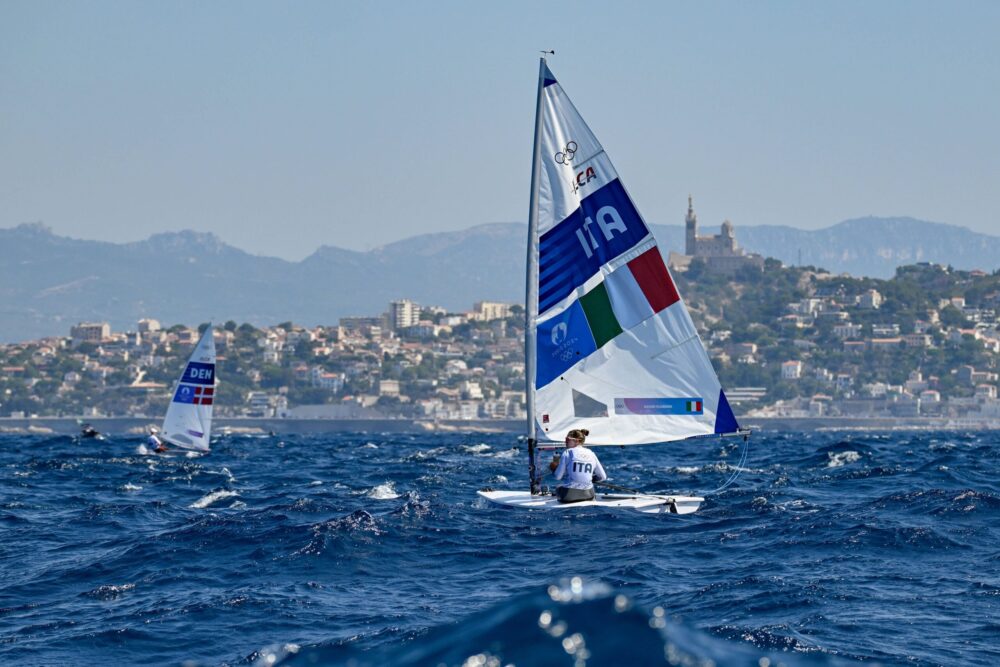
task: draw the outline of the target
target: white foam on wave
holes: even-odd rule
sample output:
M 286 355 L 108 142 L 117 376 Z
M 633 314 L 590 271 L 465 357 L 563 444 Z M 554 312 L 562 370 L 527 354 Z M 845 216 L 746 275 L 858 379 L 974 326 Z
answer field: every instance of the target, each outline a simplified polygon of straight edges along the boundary
M 134 589 L 135 583 L 125 583 L 127 584 L 116 585 L 108 584 L 99 586 L 85 594 L 102 600 L 109 601 L 116 599 L 122 595 Z
M 378 445 L 372 442 L 367 442 L 366 444 L 362 446 L 362 448 L 369 449 L 378 449 Z
M 517 450 L 513 449 L 506 449 L 493 454 L 493 458 L 502 459 L 509 459 L 513 458 L 518 454 Z
M 119 490 L 126 491 L 139 491 L 143 489 L 142 485 L 138 485 L 130 483 L 125 483 Z
M 678 466 L 674 468 L 674 471 L 680 474 L 695 474 L 701 470 L 701 466 Z
M 385 499 L 394 499 L 400 497 L 395 488 L 393 482 L 387 482 L 371 489 L 366 495 L 370 498 L 382 500 Z
M 419 450 L 408 456 L 405 460 L 414 461 L 420 461 L 430 459 L 442 454 L 446 451 L 444 447 L 437 447 L 427 450 Z
M 850 450 L 838 453 L 828 452 L 828 457 L 827 468 L 832 468 L 841 467 L 847 464 L 856 462 L 861 459 L 861 455 L 858 451 Z
M 217 490 L 206 495 L 189 505 L 190 508 L 200 509 L 205 508 L 222 499 L 239 496 L 238 492 L 230 490 Z
M 492 448 L 490 446 L 484 443 L 480 443 L 475 445 L 465 445 L 461 447 L 463 451 L 470 453 L 476 454 L 485 452 L 490 450 Z

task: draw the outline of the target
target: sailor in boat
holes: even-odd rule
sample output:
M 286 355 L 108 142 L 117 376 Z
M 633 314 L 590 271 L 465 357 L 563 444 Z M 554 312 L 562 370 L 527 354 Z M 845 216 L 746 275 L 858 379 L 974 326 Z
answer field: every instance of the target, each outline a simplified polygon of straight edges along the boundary
M 84 423 L 81 427 L 81 434 L 80 434 L 82 438 L 96 438 L 100 436 L 100 432 L 89 423 Z
M 589 431 L 585 429 L 573 429 L 567 435 L 565 441 L 566 448 L 560 456 L 554 458 L 549 467 L 558 481 L 567 476 L 567 481 L 556 488 L 556 494 L 559 502 L 569 503 L 593 500 L 595 496 L 593 483 L 606 480 L 607 476 L 595 453 L 591 450 L 583 446 Z
M 158 428 L 154 426 L 150 428 L 150 432 L 146 442 L 147 446 L 151 451 L 159 453 L 167 451 L 167 448 L 163 441 L 158 437 Z

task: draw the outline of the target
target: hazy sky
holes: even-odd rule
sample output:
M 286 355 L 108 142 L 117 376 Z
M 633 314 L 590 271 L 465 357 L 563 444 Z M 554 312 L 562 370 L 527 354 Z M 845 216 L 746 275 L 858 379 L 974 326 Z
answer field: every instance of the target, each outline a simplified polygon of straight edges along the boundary
M 538 49 L 556 49 L 550 66 L 604 145 L 647 221 L 679 224 L 691 192 L 702 223 L 716 225 L 728 216 L 738 226 L 774 223 L 818 229 L 850 217 L 910 215 L 1000 235 L 1000 2 L 584 2 L 92 2 L 0 1 L 0 228 L 40 219 L 62 235 L 131 242 L 165 230 L 207 230 L 248 251 L 298 259 L 324 243 L 362 250 L 419 233 L 462 229 L 479 223 L 526 220 Z

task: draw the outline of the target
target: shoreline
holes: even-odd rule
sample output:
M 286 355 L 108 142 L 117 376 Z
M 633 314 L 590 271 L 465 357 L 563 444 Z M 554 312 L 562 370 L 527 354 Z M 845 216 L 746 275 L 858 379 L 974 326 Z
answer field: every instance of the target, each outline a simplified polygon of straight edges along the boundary
M 215 434 L 280 434 L 284 435 L 346 432 L 427 433 L 500 433 L 523 434 L 524 420 L 478 420 L 350 419 L 237 418 L 219 418 L 212 421 Z M 846 418 L 842 417 L 792 418 L 744 418 L 743 426 L 754 431 L 782 431 L 801 432 L 824 431 L 887 431 L 910 430 L 972 431 L 1000 430 L 1000 420 L 980 420 L 929 418 Z M 32 418 L 0 418 L 0 434 L 76 435 L 79 431 L 79 421 L 88 422 L 103 434 L 144 436 L 149 426 L 162 424 L 162 417 L 36 417 Z

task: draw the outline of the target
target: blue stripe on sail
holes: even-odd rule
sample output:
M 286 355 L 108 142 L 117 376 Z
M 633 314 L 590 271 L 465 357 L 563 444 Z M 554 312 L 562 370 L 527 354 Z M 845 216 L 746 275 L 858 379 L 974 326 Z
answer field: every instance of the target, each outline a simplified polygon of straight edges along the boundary
M 537 348 L 536 388 L 544 387 L 578 362 L 595 352 L 597 348 L 581 304 L 577 300 L 569 308 L 548 320 L 539 324 L 537 328 Z
M 543 283 L 551 278 L 556 277 L 556 274 L 561 273 L 566 264 L 573 260 L 572 256 L 567 255 L 561 258 L 557 257 L 555 258 L 548 264 L 544 273 L 540 272 L 539 277 L 540 281 Z
M 571 293 L 599 270 L 602 265 L 627 251 L 648 235 L 648 229 L 617 178 L 582 200 L 579 208 L 552 229 L 541 236 L 539 243 L 539 313 L 543 313 Z
M 723 390 L 720 389 L 714 432 L 718 434 L 733 433 L 739 430 L 739 426 L 732 410 Z

